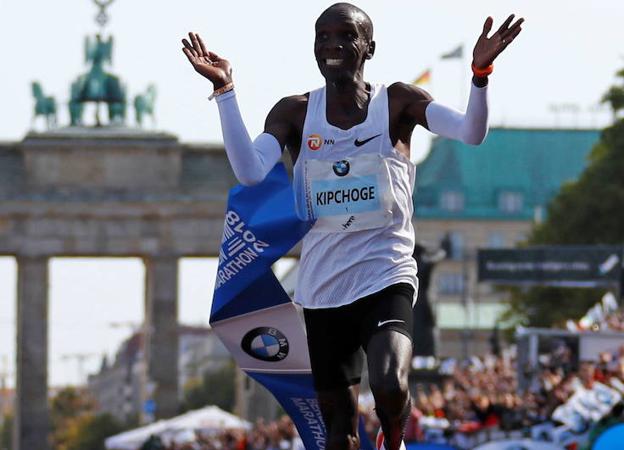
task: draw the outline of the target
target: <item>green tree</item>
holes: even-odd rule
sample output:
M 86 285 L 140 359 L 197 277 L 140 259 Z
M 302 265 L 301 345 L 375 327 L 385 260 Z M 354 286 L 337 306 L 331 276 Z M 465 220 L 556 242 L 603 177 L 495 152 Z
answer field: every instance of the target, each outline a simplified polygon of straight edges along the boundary
M 70 438 L 71 432 L 74 428 L 76 423 L 82 416 L 95 414 L 95 402 L 89 394 L 84 390 L 73 387 L 68 387 L 59 391 L 52 400 L 50 413 L 52 429 L 52 442 L 54 450 L 68 450 L 67 446 Z
M 231 361 L 220 369 L 214 372 L 209 372 L 205 373 L 201 381 L 192 381 L 185 387 L 184 398 L 182 409 L 184 411 L 201 408 L 207 405 L 215 405 L 227 411 L 233 411 L 235 400 L 235 388 L 236 370 L 234 362 Z
M 616 86 L 611 87 L 604 95 L 602 99 L 603 103 L 608 103 L 611 108 L 613 113 L 614 119 L 617 119 L 618 113 L 619 111 L 624 109 L 624 86 Z M 617 73 L 617 77 L 624 80 L 624 68 Z
M 105 439 L 123 431 L 124 427 L 114 417 L 109 414 L 94 415 L 86 414 L 77 418 L 73 421 L 69 430 L 66 446 L 66 450 L 105 450 Z
M 8 415 L 3 418 L 2 425 L 0 432 L 0 449 L 5 450 L 12 450 L 12 431 L 13 419 L 12 415 Z
M 529 245 L 551 244 L 556 245 L 597 245 L 601 244 L 620 245 L 624 243 L 624 119 L 618 118 L 620 110 L 624 110 L 624 69 L 617 73 L 623 84 L 611 87 L 603 98 L 603 102 L 608 103 L 613 112 L 614 123 L 603 131 L 600 139 L 590 154 L 587 168 L 575 182 L 565 184 L 549 204 L 547 220 L 534 228 L 528 240 Z M 567 289 L 547 287 L 540 287 L 527 290 L 513 289 L 509 306 L 502 318 L 511 324 L 518 323 L 530 326 L 549 326 L 559 324 L 570 318 L 577 319 L 599 300 L 605 290 L 593 289 Z

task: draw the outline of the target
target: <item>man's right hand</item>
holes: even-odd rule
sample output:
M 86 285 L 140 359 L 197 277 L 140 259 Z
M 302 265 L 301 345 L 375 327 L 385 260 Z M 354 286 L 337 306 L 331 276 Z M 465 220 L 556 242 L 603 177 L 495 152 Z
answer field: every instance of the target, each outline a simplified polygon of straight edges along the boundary
M 204 43 L 197 33 L 189 32 L 190 43 L 185 39 L 181 39 L 184 46 L 182 50 L 195 70 L 197 72 L 212 82 L 215 90 L 224 86 L 232 81 L 232 71 L 230 63 L 213 52 L 206 50 Z

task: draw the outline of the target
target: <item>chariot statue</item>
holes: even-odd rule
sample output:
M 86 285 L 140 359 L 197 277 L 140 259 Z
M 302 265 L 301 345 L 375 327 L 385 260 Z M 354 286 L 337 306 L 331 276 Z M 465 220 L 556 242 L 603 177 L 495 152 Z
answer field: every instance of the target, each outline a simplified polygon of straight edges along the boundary
M 101 28 L 100 32 L 94 36 L 85 38 L 84 51 L 85 63 L 89 65 L 88 71 L 78 76 L 70 85 L 70 97 L 68 102 L 71 126 L 84 126 L 83 115 L 87 103 L 95 103 L 95 125 L 99 127 L 105 122 L 101 116 L 101 108 L 104 103 L 108 110 L 108 125 L 125 126 L 127 101 L 126 87 L 118 76 L 107 71 L 112 62 L 113 48 L 113 36 L 104 37 L 103 29 L 110 19 L 105 8 L 110 6 L 114 0 L 92 0 L 100 10 L 94 18 Z M 32 93 L 35 101 L 33 123 L 42 115 L 45 119 L 48 129 L 56 127 L 56 115 L 57 109 L 54 97 L 46 96 L 39 82 L 32 82 Z M 145 91 L 134 97 L 134 104 L 136 123 L 140 128 L 143 124 L 145 115 L 150 115 L 155 124 L 154 106 L 156 95 L 156 87 L 151 83 Z
M 118 77 L 105 71 L 104 63 L 112 63 L 113 38 L 109 37 L 106 41 L 98 34 L 93 42 L 88 36 L 85 42 L 85 61 L 92 64 L 89 72 L 78 77 L 71 85 L 71 94 L 69 104 L 71 121 L 71 125 L 76 126 L 82 125 L 82 116 L 84 104 L 88 102 L 96 102 L 96 126 L 102 125 L 100 117 L 100 104 L 105 103 L 108 107 L 109 123 L 116 125 L 121 125 L 125 123 L 126 107 L 126 90 Z

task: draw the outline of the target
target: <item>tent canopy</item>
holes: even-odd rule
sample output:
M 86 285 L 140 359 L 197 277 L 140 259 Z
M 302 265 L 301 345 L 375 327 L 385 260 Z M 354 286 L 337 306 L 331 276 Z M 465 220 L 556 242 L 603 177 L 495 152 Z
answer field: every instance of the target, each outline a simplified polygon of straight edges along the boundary
M 108 450 L 136 450 L 152 435 L 157 435 L 162 436 L 166 441 L 168 437 L 172 438 L 182 432 L 188 431 L 195 432 L 193 431 L 213 432 L 228 429 L 250 429 L 252 425 L 248 422 L 215 406 L 207 406 L 198 410 L 191 411 L 179 416 L 165 420 L 161 420 L 146 426 L 124 432 L 106 439 L 105 445 Z

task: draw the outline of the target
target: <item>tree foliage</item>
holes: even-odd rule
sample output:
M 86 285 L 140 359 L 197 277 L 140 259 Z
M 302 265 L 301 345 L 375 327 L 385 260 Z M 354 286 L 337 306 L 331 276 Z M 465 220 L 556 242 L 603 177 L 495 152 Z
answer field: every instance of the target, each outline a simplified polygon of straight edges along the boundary
M 564 185 L 548 206 L 548 219 L 533 229 L 528 241 L 529 245 L 602 245 L 624 245 L 624 119 L 617 119 L 619 111 L 624 110 L 624 70 L 617 73 L 623 83 L 608 90 L 603 99 L 613 109 L 614 123 L 603 131 L 599 141 L 590 153 L 588 165 L 578 180 Z M 513 289 L 510 304 L 502 318 L 510 323 L 547 327 L 562 323 L 567 319 L 578 319 L 594 304 L 599 300 L 604 291 L 597 289 L 580 289 L 541 287 L 527 290 Z
M 215 405 L 227 411 L 233 412 L 235 400 L 235 388 L 236 370 L 233 360 L 215 372 L 206 372 L 201 380 L 189 383 L 185 388 L 183 407 L 183 411 L 201 408 L 208 405 Z
M 594 289 L 590 289 L 547 287 L 535 287 L 530 289 L 510 288 L 511 299 L 501 318 L 504 327 L 514 327 L 518 325 L 533 327 L 548 328 L 554 326 L 563 327 L 568 319 L 576 320 L 583 316 L 601 297 L 605 291 Z
M 600 141 L 591 152 L 589 165 L 576 182 L 566 184 L 550 204 L 548 210 L 548 220 L 535 228 L 530 238 L 531 244 L 621 244 L 624 239 L 624 119 L 603 131 Z
M 73 387 L 67 387 L 59 391 L 52 400 L 50 413 L 52 429 L 52 446 L 57 450 L 68 450 L 67 446 L 71 436 L 70 435 L 76 421 L 85 415 L 93 415 L 95 412 L 95 401 L 84 390 Z
M 105 450 L 104 442 L 107 437 L 117 434 L 124 430 L 124 427 L 109 414 L 94 415 L 86 414 L 75 419 L 71 424 L 68 434 L 68 438 L 66 445 L 66 450 Z
M 73 387 L 68 387 L 59 391 L 52 400 L 51 405 L 52 439 L 52 445 L 55 450 L 105 450 L 104 442 L 107 437 L 123 431 L 126 427 L 109 414 L 97 414 L 96 402 L 85 390 Z
M 13 415 L 5 415 L 2 421 L 2 424 L 0 428 L 0 449 L 7 450 L 12 450 L 12 435 Z
M 604 95 L 602 99 L 602 103 L 608 103 L 612 110 L 614 118 L 617 118 L 619 110 L 624 110 L 624 86 L 615 85 L 610 88 Z M 618 77 L 624 80 L 624 68 L 616 73 Z

